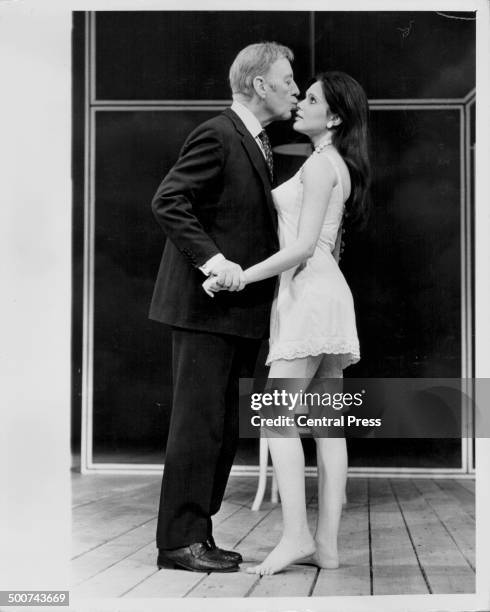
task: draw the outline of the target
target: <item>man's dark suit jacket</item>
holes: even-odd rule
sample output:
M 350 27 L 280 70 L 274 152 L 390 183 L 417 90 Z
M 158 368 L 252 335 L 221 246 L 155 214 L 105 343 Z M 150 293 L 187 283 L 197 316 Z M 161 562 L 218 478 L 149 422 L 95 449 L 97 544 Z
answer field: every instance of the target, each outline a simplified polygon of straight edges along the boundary
M 269 316 L 276 278 L 252 284 L 240 292 L 218 292 L 213 299 L 205 293 L 201 286 L 206 277 L 198 268 L 219 251 L 228 259 L 241 265 L 244 269 L 268 257 L 278 249 L 277 220 L 270 191 L 271 185 L 265 160 L 257 144 L 236 114 L 228 108 L 221 114 L 197 127 L 187 138 L 178 160 L 160 185 L 152 201 L 152 208 L 155 216 L 168 238 L 161 261 L 150 309 L 150 318 L 181 328 L 229 334 L 252 338 L 260 338 L 268 335 Z

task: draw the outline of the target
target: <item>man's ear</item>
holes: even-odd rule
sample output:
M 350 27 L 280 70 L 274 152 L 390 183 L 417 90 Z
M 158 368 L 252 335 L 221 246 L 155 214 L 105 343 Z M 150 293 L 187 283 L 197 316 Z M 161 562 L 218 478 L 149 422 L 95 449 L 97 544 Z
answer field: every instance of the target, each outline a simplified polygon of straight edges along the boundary
M 265 99 L 266 95 L 265 82 L 263 77 L 261 76 L 256 76 L 253 80 L 253 86 L 254 90 L 259 97 L 259 98 L 264 99 Z

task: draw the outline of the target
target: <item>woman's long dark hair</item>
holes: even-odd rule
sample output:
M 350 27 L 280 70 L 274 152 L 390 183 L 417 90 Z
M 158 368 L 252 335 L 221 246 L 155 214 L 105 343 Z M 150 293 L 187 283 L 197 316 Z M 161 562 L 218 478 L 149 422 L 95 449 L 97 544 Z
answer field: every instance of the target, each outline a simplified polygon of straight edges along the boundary
M 367 217 L 369 202 L 369 191 L 371 180 L 371 170 L 369 158 L 369 146 L 368 123 L 369 108 L 366 94 L 358 82 L 347 74 L 339 71 L 329 71 L 318 74 L 312 83 L 319 80 L 326 100 L 332 113 L 337 114 L 342 120 L 340 124 L 332 129 L 332 142 L 344 160 L 350 172 L 351 184 L 351 193 L 346 204 L 346 214 L 349 225 L 363 225 Z

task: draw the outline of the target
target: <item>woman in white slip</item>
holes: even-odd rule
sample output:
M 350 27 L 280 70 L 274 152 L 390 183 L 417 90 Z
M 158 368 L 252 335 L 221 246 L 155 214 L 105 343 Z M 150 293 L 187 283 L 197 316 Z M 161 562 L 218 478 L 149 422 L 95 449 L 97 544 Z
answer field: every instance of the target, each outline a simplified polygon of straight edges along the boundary
M 347 74 L 337 71 L 321 73 L 308 89 L 304 99 L 298 105 L 294 129 L 310 137 L 314 151 L 294 176 L 272 191 L 278 217 L 280 251 L 244 271 L 244 285 L 280 274 L 278 290 L 271 312 L 270 349 L 267 359 L 270 379 L 281 379 L 281 388 L 293 393 L 306 391 L 305 385 L 319 379 L 343 378 L 343 369 L 359 360 L 360 356 L 352 294 L 340 269 L 334 251 L 345 215 L 352 221 L 361 220 L 365 213 L 370 177 L 367 122 L 368 106 L 366 95 L 360 85 Z M 268 439 L 282 505 L 283 531 L 280 541 L 263 562 L 247 571 L 263 575 L 276 573 L 290 564 L 308 560 L 323 568 L 337 569 L 339 563 L 337 540 L 347 473 L 347 453 L 345 437 L 316 437 L 318 472 L 318 520 L 314 536 L 309 530 L 306 510 L 303 448 L 299 436 L 287 437 L 272 435 Z M 222 290 L 211 277 L 203 285 L 208 292 Z

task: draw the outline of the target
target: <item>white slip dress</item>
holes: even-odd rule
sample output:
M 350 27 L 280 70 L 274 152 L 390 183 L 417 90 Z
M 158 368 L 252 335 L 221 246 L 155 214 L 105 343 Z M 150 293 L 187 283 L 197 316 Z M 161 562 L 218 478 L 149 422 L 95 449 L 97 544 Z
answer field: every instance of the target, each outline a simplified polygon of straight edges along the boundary
M 281 274 L 271 313 L 269 349 L 266 365 L 278 359 L 289 360 L 323 354 L 331 355 L 338 359 L 337 366 L 342 369 L 360 360 L 359 345 L 352 294 L 334 256 L 334 250 L 338 233 L 341 227 L 345 204 L 349 194 L 344 194 L 342 179 L 336 152 L 330 146 L 319 146 L 312 155 L 321 155 L 325 157 L 325 163 L 333 166 L 338 181 L 332 189 L 320 235 L 313 256 L 301 264 Z M 294 176 L 273 190 L 273 199 L 277 211 L 280 248 L 284 248 L 296 240 L 303 197 L 302 167 Z

